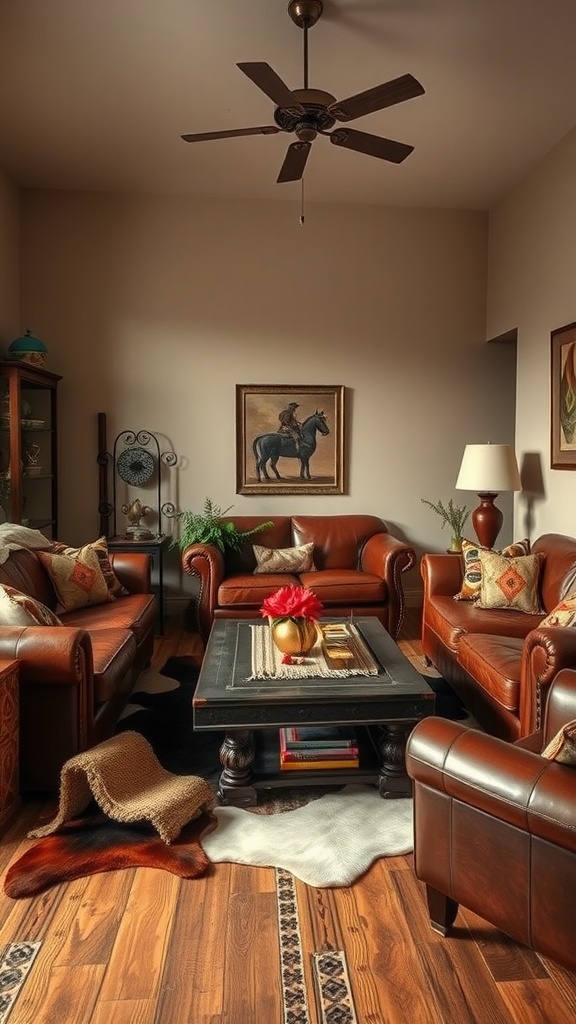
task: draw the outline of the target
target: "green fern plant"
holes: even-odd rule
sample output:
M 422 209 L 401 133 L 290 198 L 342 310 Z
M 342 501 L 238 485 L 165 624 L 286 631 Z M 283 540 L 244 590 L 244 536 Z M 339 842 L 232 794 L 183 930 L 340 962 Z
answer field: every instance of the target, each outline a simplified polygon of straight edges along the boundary
M 225 520 L 227 514 L 233 506 L 224 509 L 207 497 L 204 502 L 203 510 L 200 514 L 189 510 L 182 510 L 176 514 L 176 518 L 179 522 L 179 536 L 173 540 L 172 546 L 179 546 L 182 551 L 194 543 L 202 543 L 215 545 L 223 553 L 227 550 L 239 551 L 244 542 L 250 537 L 273 525 L 273 521 L 266 521 L 246 531 L 239 531 L 233 523 Z
M 435 503 L 425 499 L 420 500 L 426 504 L 437 514 L 442 518 L 442 529 L 447 524 L 450 526 L 453 536 L 459 540 L 462 536 L 462 530 L 467 520 L 471 513 L 468 509 L 466 505 L 462 506 L 456 505 L 451 498 L 445 503 L 440 499 Z

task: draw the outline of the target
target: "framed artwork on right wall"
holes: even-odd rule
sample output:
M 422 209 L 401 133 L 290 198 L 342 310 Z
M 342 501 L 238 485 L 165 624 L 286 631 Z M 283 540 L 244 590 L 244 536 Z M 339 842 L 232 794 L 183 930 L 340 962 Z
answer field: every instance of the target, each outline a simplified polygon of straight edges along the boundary
M 576 322 L 551 331 L 551 469 L 576 469 Z

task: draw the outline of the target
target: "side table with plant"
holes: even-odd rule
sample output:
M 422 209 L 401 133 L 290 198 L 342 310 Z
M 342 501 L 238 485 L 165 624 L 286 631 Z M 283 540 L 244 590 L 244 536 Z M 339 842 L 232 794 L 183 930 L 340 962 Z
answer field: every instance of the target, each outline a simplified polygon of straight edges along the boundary
M 451 537 L 450 550 L 456 552 L 462 551 L 462 530 L 471 512 L 466 505 L 462 506 L 456 505 L 451 498 L 445 503 L 440 499 L 435 503 L 426 499 L 420 499 L 423 503 L 428 505 L 443 520 L 441 526 L 449 525 L 451 532 Z

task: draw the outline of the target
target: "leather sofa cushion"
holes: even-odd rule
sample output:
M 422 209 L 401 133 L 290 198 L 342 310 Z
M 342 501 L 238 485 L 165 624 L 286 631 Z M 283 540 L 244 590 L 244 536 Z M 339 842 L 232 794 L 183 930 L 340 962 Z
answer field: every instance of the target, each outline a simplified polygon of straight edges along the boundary
M 127 629 L 111 628 L 102 628 L 91 633 L 91 640 L 93 652 L 94 674 L 94 699 L 96 705 L 106 702 L 118 692 L 120 682 L 132 672 L 136 656 L 136 641 L 131 631 Z
M 9 585 L 21 592 L 29 595 L 38 600 L 53 611 L 55 611 L 57 600 L 54 588 L 46 571 L 40 562 L 35 552 L 30 550 L 13 550 L 7 559 L 0 567 L 0 583 Z
M 254 608 L 257 613 L 264 599 L 272 594 L 282 586 L 297 585 L 299 581 L 298 577 L 290 574 L 238 574 L 225 578 L 218 588 L 218 606 L 223 607 Z
M 386 604 L 388 600 L 388 592 L 386 582 L 379 577 L 353 569 L 340 569 L 319 570 L 314 572 L 300 573 L 299 578 L 301 584 L 312 589 L 318 598 L 325 606 L 347 604 L 370 604 L 375 603 Z
M 472 634 L 479 633 L 525 638 L 531 630 L 539 626 L 543 618 L 542 614 L 528 614 L 512 610 L 500 609 L 481 609 L 475 603 L 461 601 L 455 602 L 452 596 L 435 595 L 430 597 L 426 605 L 426 621 L 429 626 L 452 650 L 456 651 L 462 635 L 468 633 Z
M 505 708 L 511 711 L 518 711 L 519 707 L 520 684 L 523 638 L 505 637 L 478 633 L 464 636 L 460 640 L 457 657 L 458 664 L 475 679 L 477 683 Z
M 376 516 L 359 514 L 340 516 L 312 516 L 296 515 L 292 517 L 293 543 L 298 545 L 314 542 L 314 564 L 318 570 L 329 569 L 358 569 L 361 550 L 366 541 L 376 533 L 385 532 L 387 528 L 383 521 Z
M 154 629 L 157 607 L 153 594 L 137 593 L 127 595 L 107 603 L 74 610 L 68 613 L 63 613 L 60 617 L 63 624 L 75 626 L 86 630 L 92 635 L 94 631 L 104 630 L 108 628 L 130 630 L 135 636 L 138 646 Z

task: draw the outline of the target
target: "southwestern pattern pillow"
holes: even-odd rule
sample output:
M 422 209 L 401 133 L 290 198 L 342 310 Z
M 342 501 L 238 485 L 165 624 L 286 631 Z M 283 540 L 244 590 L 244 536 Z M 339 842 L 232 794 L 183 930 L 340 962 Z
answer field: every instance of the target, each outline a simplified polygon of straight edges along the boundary
M 548 626 L 571 627 L 576 626 L 576 592 L 568 596 L 557 605 L 542 621 L 539 628 Z
M 114 572 L 110 561 L 106 536 L 102 536 L 95 541 L 82 547 L 71 547 L 59 541 L 54 541 L 51 548 L 52 553 L 65 555 L 76 558 L 89 547 L 97 554 L 100 563 L 100 567 L 105 579 L 109 591 L 113 598 L 127 595 L 128 591 L 119 580 Z
M 252 545 L 257 564 L 253 574 L 278 573 L 294 573 L 311 571 L 315 569 L 313 562 L 313 541 L 297 547 L 282 549 L 273 549 L 256 545 Z
M 520 557 L 507 557 L 495 552 L 479 551 L 482 575 L 479 599 L 476 603 L 478 607 L 486 609 L 511 609 L 537 615 L 541 610 L 538 587 L 542 559 L 540 554 Z
M 61 621 L 54 612 L 38 600 L 7 585 L 0 585 L 0 621 L 1 625 L 28 626 L 40 625 L 53 626 L 62 625 Z
M 482 575 L 482 567 L 480 559 L 480 552 L 487 552 L 491 550 L 464 538 L 462 544 L 462 554 L 464 562 L 464 573 L 460 591 L 454 596 L 454 600 L 467 600 L 476 601 L 480 596 L 480 590 Z M 514 543 L 495 553 L 507 557 L 517 557 L 530 555 L 530 542 L 528 538 Z
M 59 604 L 62 610 L 69 611 L 92 605 L 100 604 L 114 599 L 110 594 L 100 566 L 98 555 L 88 546 L 75 558 L 67 555 L 38 551 L 37 556 L 48 573 L 56 592 Z
M 573 720 L 562 727 L 556 735 L 547 745 L 542 752 L 541 756 L 560 763 L 572 766 L 576 766 L 576 720 Z

